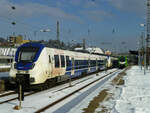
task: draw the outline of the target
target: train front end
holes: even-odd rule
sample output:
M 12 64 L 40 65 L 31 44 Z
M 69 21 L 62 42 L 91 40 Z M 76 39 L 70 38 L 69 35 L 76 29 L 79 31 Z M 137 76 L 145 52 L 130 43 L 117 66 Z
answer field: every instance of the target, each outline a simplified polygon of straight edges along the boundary
M 27 87 L 30 87 L 31 84 L 35 84 L 36 82 L 35 78 L 37 74 L 37 70 L 36 69 L 38 65 L 38 60 L 42 51 L 44 47 L 42 44 L 34 43 L 27 43 L 22 45 L 17 49 L 14 62 L 12 64 L 11 69 L 9 75 L 10 73 L 10 83 L 15 85 L 19 82 L 22 82 L 23 85 Z
M 120 56 L 119 59 L 119 68 L 122 68 L 120 69 L 127 67 L 128 65 L 127 61 L 127 57 L 125 56 Z

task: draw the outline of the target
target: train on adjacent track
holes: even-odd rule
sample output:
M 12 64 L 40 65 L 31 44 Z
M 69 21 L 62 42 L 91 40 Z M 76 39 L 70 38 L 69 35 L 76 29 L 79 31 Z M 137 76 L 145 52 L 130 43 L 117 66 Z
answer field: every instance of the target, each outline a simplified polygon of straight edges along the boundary
M 120 69 L 124 68 L 128 66 L 128 60 L 127 56 L 120 56 L 118 59 L 118 68 L 120 68 Z
M 17 50 L 15 55 L 15 59 L 12 64 L 12 66 L 10 70 L 10 83 L 13 84 L 17 84 L 17 81 L 22 81 L 24 86 L 30 88 L 37 88 L 40 86 L 48 86 L 52 83 L 54 82 L 58 82 L 66 80 L 70 78 L 73 78 L 78 77 L 82 75 L 98 71 L 98 70 L 102 70 L 106 68 L 110 68 L 117 64 L 114 63 L 119 59 L 115 57 L 104 55 L 100 55 L 96 54 L 79 52 L 66 50 L 59 49 L 46 47 L 43 44 L 39 43 L 29 42 L 31 43 L 26 43 L 20 46 Z

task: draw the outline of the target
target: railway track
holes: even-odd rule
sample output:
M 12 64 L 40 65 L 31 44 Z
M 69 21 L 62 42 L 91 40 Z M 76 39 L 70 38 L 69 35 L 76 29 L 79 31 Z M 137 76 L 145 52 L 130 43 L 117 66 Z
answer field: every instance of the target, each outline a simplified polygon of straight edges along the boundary
M 8 99 L 4 101 L 1 101 L 0 104 L 3 104 L 14 100 L 18 99 L 17 95 L 16 97 Z M 32 93 L 28 93 L 24 95 L 26 97 L 34 94 L 38 92 L 30 92 Z
M 10 96 L 14 94 L 15 94 L 17 95 L 13 98 L 8 99 L 4 101 L 0 101 L 0 104 L 3 104 L 14 100 L 18 99 L 17 93 L 15 92 L 11 92 L 7 93 L 0 95 L 0 97 Z M 24 97 L 31 96 L 31 95 L 45 91 L 46 90 L 41 90 L 43 91 L 37 91 L 29 93 L 26 93 L 24 96 Z M 53 93 L 56 92 L 57 92 L 70 87 L 70 86 L 67 85 L 67 86 L 59 89 L 53 92 Z M 88 78 L 87 78 L 74 84 L 75 85 L 85 81 L 91 78 L 92 77 Z M 58 84 L 57 86 L 58 86 L 62 84 Z M 67 84 L 67 83 L 66 82 L 66 84 Z
M 12 91 L 8 92 L 5 92 L 0 94 L 0 98 L 3 97 L 8 96 L 14 94 L 16 94 L 16 92 Z
M 19 99 L 18 98 L 17 93 L 16 96 L 5 100 L 4 101 L 0 101 L 0 104 L 2 104 L 15 100 Z M 27 93 L 24 95 L 24 97 L 31 96 L 31 95 L 45 91 L 46 90 L 41 90 L 43 91 L 38 91 Z M 5 94 L 1 95 L 0 96 L 1 97 L 10 96 L 16 93 L 17 92 L 12 92 L 8 93 Z M 67 85 L 67 86 L 64 87 L 57 90 L 53 91 L 53 93 L 56 92 L 61 91 L 63 91 L 61 90 L 71 87 Z M 90 79 L 91 78 L 93 77 L 88 77 L 90 78 L 87 78 L 78 82 L 77 82 L 73 85 L 76 85 L 80 83 Z M 66 98 L 68 98 L 66 97 L 62 99 L 57 102 L 56 102 L 52 104 L 48 106 L 50 106 L 54 105 L 63 100 Z M 110 73 L 106 75 L 95 81 L 95 82 L 103 78 L 110 74 Z M 68 97 L 74 94 L 74 93 L 79 92 L 77 91 L 74 92 L 69 95 L 68 96 Z M 86 87 L 93 83 L 95 83 L 93 82 L 88 85 Z M 56 86 L 62 85 L 63 84 L 60 84 Z M 78 90 L 81 91 L 79 90 L 84 89 L 82 88 Z M 75 81 L 74 79 L 72 82 Z M 113 73 L 112 71 L 111 73 Z M 68 84 L 67 82 L 66 84 Z
M 9 92 L 5 91 L 2 93 L 0 93 L 0 98 L 3 97 L 15 94 L 18 94 L 14 91 L 9 91 L 11 92 L 7 91 Z M 50 87 L 49 88 L 52 88 L 56 86 L 61 85 L 66 83 L 66 81 L 62 81 L 62 82 L 57 83 L 54 85 L 53 85 Z M 98 73 L 98 72 L 94 72 L 92 73 L 86 74 L 85 76 L 89 76 L 93 74 Z M 82 77 L 72 79 L 71 81 L 73 81 L 77 80 L 81 78 L 84 78 L 84 76 L 81 76 Z M 43 91 L 48 89 L 48 88 L 44 88 L 46 89 L 40 90 Z M 103 70 L 99 71 L 100 72 L 105 70 Z M 108 68 L 107 70 L 109 70 Z M 84 79 L 83 81 L 85 81 Z M 68 80 L 68 82 L 69 82 L 69 81 Z M 6 92 L 6 93 L 5 94 L 5 92 Z M 39 92 L 40 92 L 40 91 L 39 91 Z
M 107 76 L 112 74 L 113 73 L 117 72 L 119 70 L 114 70 L 116 71 L 110 72 L 110 73 L 103 76 L 95 80 L 80 88 L 74 91 L 59 99 L 53 102 L 38 110 L 33 113 L 39 113 L 43 112 L 48 109 L 49 109 L 55 105 L 59 103 L 72 96 L 82 90 L 93 84 L 98 81 L 101 80 L 101 79 L 106 77 Z

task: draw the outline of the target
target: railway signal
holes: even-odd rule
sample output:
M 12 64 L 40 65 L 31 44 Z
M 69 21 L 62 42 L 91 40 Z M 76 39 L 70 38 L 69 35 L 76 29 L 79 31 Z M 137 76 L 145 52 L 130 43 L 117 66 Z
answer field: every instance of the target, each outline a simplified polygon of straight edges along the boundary
M 18 94 L 18 100 L 23 101 L 24 101 L 24 87 L 25 81 L 24 76 L 23 76 L 19 74 L 16 75 L 16 80 L 18 88 L 18 92 L 17 90 Z
M 18 100 L 20 101 L 24 101 L 24 90 L 22 89 L 24 89 L 22 85 L 23 84 L 19 84 L 19 88 L 17 89 L 19 89 L 18 94 Z
M 21 104 L 23 100 L 24 102 L 24 91 L 22 85 L 23 84 L 19 84 L 18 89 L 18 95 L 19 105 L 15 106 L 14 109 L 19 110 L 21 109 Z
M 20 76 L 22 75 L 18 75 L 21 77 L 17 77 L 16 79 L 18 86 L 17 84 L 18 88 L 18 92 L 17 90 L 18 95 L 19 105 L 18 105 L 13 108 L 17 110 L 21 109 L 21 104 L 23 100 L 24 102 L 24 85 L 23 85 L 25 82 L 23 77 Z

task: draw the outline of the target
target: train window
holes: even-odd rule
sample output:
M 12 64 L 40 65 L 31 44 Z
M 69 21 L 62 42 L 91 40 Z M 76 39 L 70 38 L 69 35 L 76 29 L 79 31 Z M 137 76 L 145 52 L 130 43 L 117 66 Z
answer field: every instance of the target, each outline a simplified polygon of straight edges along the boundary
M 78 60 L 78 63 L 79 67 L 77 68 L 81 69 L 82 68 L 81 65 L 82 67 L 81 60 Z
M 88 60 L 85 60 L 85 65 L 86 63 L 85 68 L 89 67 L 88 66 Z
M 32 47 L 23 47 L 21 48 L 20 49 L 19 53 L 19 57 L 18 61 L 23 61 L 24 62 L 28 61 L 32 62 L 34 59 L 39 49 L 40 48 Z
M 94 61 L 90 60 L 90 66 L 93 67 L 93 62 Z
M 72 70 L 74 70 L 75 63 L 74 58 L 71 59 L 72 63 Z
M 77 60 L 75 60 L 75 69 L 78 69 L 79 63 L 79 61 Z
M 54 55 L 55 63 L 55 67 L 58 68 L 60 64 L 59 60 L 59 56 L 58 55 Z
M 69 60 L 69 56 L 66 56 L 66 65 L 69 66 L 70 66 Z
M 65 59 L 63 55 L 61 55 L 61 67 L 65 67 Z
M 98 66 L 98 60 L 96 58 L 96 66 Z
M 96 66 L 96 61 L 94 59 L 93 64 L 93 66 Z
M 51 58 L 49 54 L 49 63 L 51 63 Z

